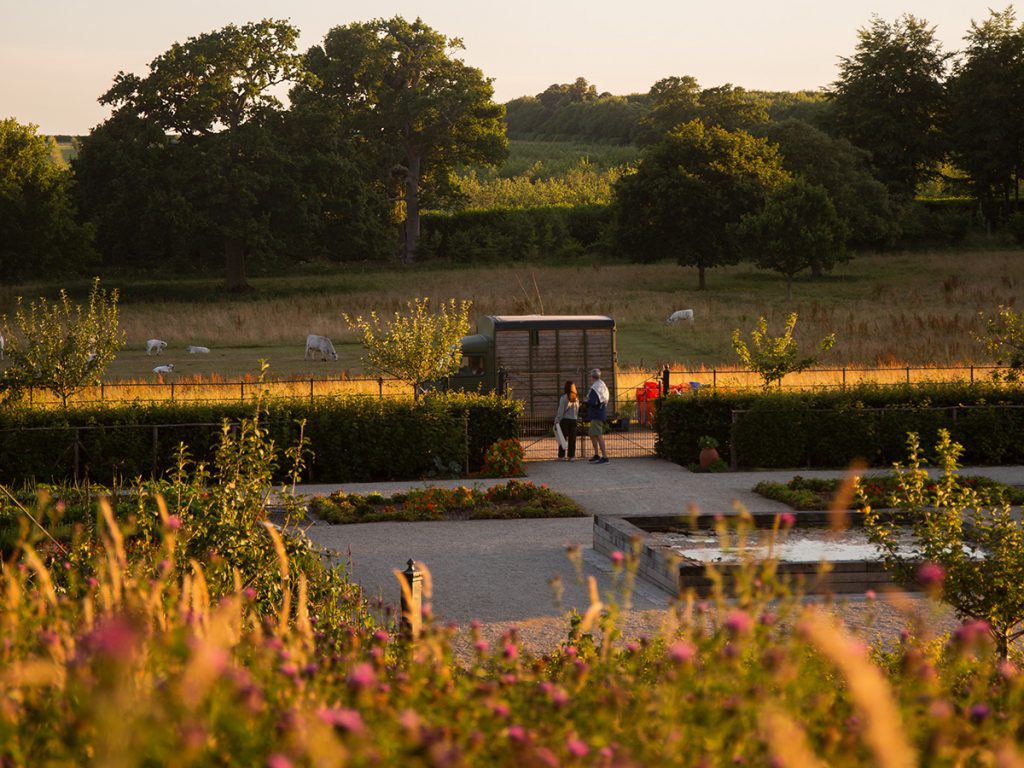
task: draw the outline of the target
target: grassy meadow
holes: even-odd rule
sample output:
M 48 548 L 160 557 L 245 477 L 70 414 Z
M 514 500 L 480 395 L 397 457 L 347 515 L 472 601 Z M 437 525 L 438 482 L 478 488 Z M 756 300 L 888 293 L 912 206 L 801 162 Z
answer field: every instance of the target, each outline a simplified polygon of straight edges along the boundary
M 696 291 L 696 271 L 669 263 L 646 265 L 622 263 L 523 264 L 461 268 L 445 266 L 351 268 L 339 273 L 254 279 L 255 292 L 237 300 L 221 296 L 218 279 L 110 284 L 122 289 L 121 318 L 128 344 L 108 371 L 108 381 L 157 381 L 153 366 L 173 361 L 176 381 L 186 377 L 233 379 L 257 372 L 259 358 L 269 359 L 273 376 L 332 378 L 365 374 L 361 347 L 341 315 L 397 312 L 413 297 L 472 299 L 474 320 L 483 314 L 610 314 L 617 322 L 620 367 L 650 372 L 668 364 L 677 369 L 737 367 L 729 336 L 735 327 L 749 332 L 761 314 L 768 317 L 772 331 L 780 329 L 788 312 L 799 312 L 797 337 L 808 349 L 826 333 L 836 332 L 837 344 L 821 361 L 822 367 L 861 366 L 897 369 L 888 376 L 900 378 L 902 366 L 988 365 L 989 361 L 974 335 L 984 332 L 980 313 L 991 313 L 998 304 L 1014 304 L 1024 282 L 1024 252 L 984 250 L 934 253 L 891 253 L 860 256 L 821 279 L 797 277 L 793 302 L 786 302 L 783 277 L 745 265 L 708 271 L 708 290 Z M 304 339 L 309 332 L 331 336 L 339 354 L 338 362 L 304 361 Z M 16 295 L 53 294 L 52 285 L 0 288 L 0 312 L 11 313 Z M 684 307 L 695 310 L 695 324 L 666 324 L 670 312 Z M 162 356 L 146 356 L 145 341 L 156 336 L 170 344 Z M 210 355 L 188 355 L 183 350 L 188 343 L 211 347 Z

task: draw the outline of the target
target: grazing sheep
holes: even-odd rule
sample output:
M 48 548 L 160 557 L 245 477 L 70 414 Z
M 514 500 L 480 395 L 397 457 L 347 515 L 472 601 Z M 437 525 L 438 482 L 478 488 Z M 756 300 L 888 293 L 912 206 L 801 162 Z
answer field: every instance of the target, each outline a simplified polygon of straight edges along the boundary
M 157 355 L 162 353 L 163 349 L 167 347 L 167 342 L 157 339 L 150 339 L 146 341 L 147 349 L 147 355 L 151 355 L 155 351 Z
M 208 347 L 191 345 L 186 346 L 186 352 L 190 354 L 209 354 L 210 350 Z
M 685 319 L 687 321 L 692 325 L 694 321 L 694 313 L 692 309 L 685 309 L 681 310 L 678 310 L 672 313 L 668 318 L 667 323 L 675 323 Z
M 332 342 L 329 338 L 319 335 L 309 334 L 306 340 L 306 348 L 304 358 L 308 358 L 311 352 L 320 352 L 322 362 L 329 356 L 331 360 L 337 361 L 338 357 Z
M 163 365 L 158 366 L 153 369 L 153 372 L 159 374 L 167 374 L 172 373 L 174 368 L 174 364 L 170 363 L 169 364 Z

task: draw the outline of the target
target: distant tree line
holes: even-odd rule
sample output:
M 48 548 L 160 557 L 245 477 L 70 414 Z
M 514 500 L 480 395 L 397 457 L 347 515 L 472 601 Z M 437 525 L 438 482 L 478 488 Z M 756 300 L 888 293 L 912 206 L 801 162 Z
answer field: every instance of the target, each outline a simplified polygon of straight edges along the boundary
M 612 96 L 581 78 L 502 105 L 495 103 L 490 79 L 457 57 L 462 41 L 400 17 L 338 26 L 304 54 L 296 49 L 298 29 L 277 19 L 229 26 L 175 44 L 139 74 L 120 72 L 101 99 L 114 113 L 83 138 L 69 170 L 53 164 L 53 143 L 11 119 L 0 123 L 0 273 L 9 281 L 46 276 L 58 270 L 221 272 L 230 290 L 243 290 L 249 269 L 282 270 L 297 262 L 434 258 L 461 260 L 582 253 L 623 255 L 640 260 L 672 258 L 697 268 L 702 286 L 707 268 L 748 259 L 791 278 L 803 269 L 820 275 L 856 250 L 927 241 L 955 242 L 977 221 L 991 231 L 1005 226 L 1024 235 L 1024 221 L 1018 212 L 1024 144 L 1024 31 L 1011 7 L 971 24 L 962 52 L 944 53 L 929 23 L 908 14 L 890 23 L 875 16 L 859 31 L 855 52 L 841 60 L 836 82 L 824 92 L 766 93 L 725 85 L 703 88 L 692 76 L 663 77 L 644 94 Z M 483 170 L 506 157 L 508 136 L 639 146 L 639 161 L 618 169 L 576 168 L 563 180 L 530 173 L 514 180 L 493 179 Z M 962 195 L 966 203 L 924 203 L 914 198 L 923 187 Z M 282 85 L 290 88 L 287 108 L 276 96 Z M 470 198 L 493 212 L 466 210 Z M 586 212 L 576 217 L 558 211 L 575 206 Z

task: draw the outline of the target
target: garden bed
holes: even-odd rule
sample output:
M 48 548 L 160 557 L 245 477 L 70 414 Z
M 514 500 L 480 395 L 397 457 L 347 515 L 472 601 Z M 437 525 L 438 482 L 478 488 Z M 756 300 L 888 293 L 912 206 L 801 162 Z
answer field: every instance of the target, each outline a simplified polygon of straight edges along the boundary
M 417 489 L 385 497 L 379 493 L 360 495 L 338 491 L 326 497 L 314 498 L 310 504 L 310 512 L 331 524 L 346 524 L 391 521 L 421 521 L 579 517 L 588 515 L 577 503 L 565 495 L 552 491 L 546 485 L 537 486 L 528 481 L 513 480 L 484 490 L 462 486 L 454 489 L 436 488 Z
M 805 478 L 798 475 L 787 483 L 764 481 L 757 484 L 753 490 L 761 496 L 787 504 L 796 510 L 806 511 L 830 509 L 842 479 Z M 897 489 L 898 478 L 892 473 L 883 475 L 871 475 L 863 478 L 861 483 L 867 503 L 874 508 L 886 508 L 891 506 L 889 499 Z M 1005 499 L 1014 506 L 1024 504 L 1024 489 L 1003 484 L 983 476 L 961 476 L 957 482 L 980 491 L 985 491 L 994 494 L 1002 493 Z M 855 496 L 848 507 L 854 509 L 859 507 L 859 501 Z M 929 484 L 929 490 L 934 489 L 934 484 Z

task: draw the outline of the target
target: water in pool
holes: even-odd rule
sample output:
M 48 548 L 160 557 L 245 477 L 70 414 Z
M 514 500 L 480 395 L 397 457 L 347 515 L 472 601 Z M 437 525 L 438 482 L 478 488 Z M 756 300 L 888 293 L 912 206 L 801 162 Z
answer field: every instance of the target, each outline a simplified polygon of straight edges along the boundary
M 778 536 L 772 553 L 777 560 L 791 562 L 805 562 L 863 560 L 880 560 L 877 549 L 868 539 L 863 529 L 856 528 L 838 532 L 825 528 L 792 529 L 788 534 Z M 663 543 L 669 545 L 675 553 L 684 557 L 705 562 L 711 561 L 734 562 L 740 559 L 738 551 L 732 548 L 725 550 L 720 548 L 717 533 L 713 530 L 699 530 L 691 532 L 661 534 Z M 748 537 L 746 550 L 758 558 L 767 558 L 769 531 L 754 531 Z M 896 536 L 902 549 L 909 550 L 912 540 L 908 532 Z M 731 543 L 735 545 L 735 538 L 731 537 Z

